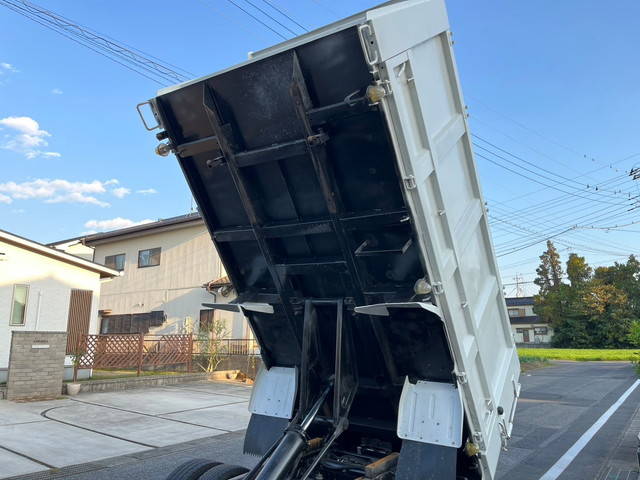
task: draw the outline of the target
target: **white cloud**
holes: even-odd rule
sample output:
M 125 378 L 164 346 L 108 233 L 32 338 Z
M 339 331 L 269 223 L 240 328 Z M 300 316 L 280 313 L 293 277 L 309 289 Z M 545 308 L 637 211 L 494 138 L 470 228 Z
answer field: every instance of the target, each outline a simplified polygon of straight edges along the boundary
M 63 91 L 62 90 L 58 88 L 55 88 L 51 90 L 51 93 L 55 95 L 62 95 L 63 93 Z
M 0 62 L 0 86 L 4 86 L 10 82 L 10 75 L 19 71 L 11 64 L 4 62 Z
M 100 200 L 93 196 L 89 196 L 78 192 L 72 192 L 67 194 L 58 195 L 52 198 L 45 200 L 45 203 L 78 203 L 93 204 L 102 207 L 109 207 L 110 203 Z
M 13 202 L 13 199 L 10 197 L 6 195 L 0 193 L 0 203 L 2 203 L 9 204 Z
M 119 183 L 114 179 L 104 182 L 96 180 L 89 182 L 76 182 L 60 179 L 37 179 L 21 183 L 11 182 L 0 183 L 0 194 L 12 201 L 14 200 L 37 199 L 42 200 L 46 203 L 76 203 L 91 204 L 103 207 L 109 207 L 109 203 L 97 197 L 107 193 L 107 186 Z M 3 203 L 11 203 L 6 201 Z
M 13 132 L 5 135 L 6 141 L 1 147 L 15 152 L 23 154 L 30 159 L 42 156 L 47 157 L 60 157 L 61 153 L 41 150 L 38 148 L 49 146 L 46 138 L 52 136 L 49 132 L 40 128 L 39 123 L 31 117 L 24 116 L 20 117 L 8 117 L 0 119 L 0 127 L 5 127 Z
M 120 229 L 153 222 L 155 220 L 147 219 L 136 221 L 120 217 L 116 217 L 116 218 L 104 220 L 89 220 L 83 226 L 91 230 L 84 232 L 86 234 L 95 233 L 99 231 L 107 231 Z
M 112 189 L 111 192 L 114 196 L 121 199 L 122 198 L 131 193 L 131 189 L 123 187 L 117 187 L 119 188 Z
M 149 195 L 158 193 L 157 190 L 156 190 L 152 188 L 147 188 L 149 189 L 141 189 L 136 191 L 136 193 L 144 195 Z
M 19 71 L 13 66 L 13 65 L 6 62 L 0 62 L 0 74 L 6 72 L 15 73 Z

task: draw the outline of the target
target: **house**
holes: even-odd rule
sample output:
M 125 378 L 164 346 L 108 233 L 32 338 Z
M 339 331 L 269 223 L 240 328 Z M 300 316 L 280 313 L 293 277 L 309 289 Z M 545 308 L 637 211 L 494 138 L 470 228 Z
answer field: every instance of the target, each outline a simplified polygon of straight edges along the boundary
M 203 303 L 225 303 L 234 299 L 234 294 L 221 261 L 200 214 L 193 213 L 108 232 L 92 234 L 59 242 L 53 246 L 85 256 L 91 254 L 94 261 L 120 271 L 121 276 L 108 284 L 104 284 L 100 296 L 100 333 L 135 333 L 164 334 L 197 333 L 201 327 L 210 326 L 214 317 L 225 323 L 225 335 L 230 338 L 250 338 L 250 330 L 244 317 L 236 313 L 210 310 L 202 306 Z
M 118 271 L 4 231 L 0 230 L 0 382 L 6 382 L 12 331 L 68 331 L 67 354 L 73 353 L 79 334 L 97 333 L 99 327 L 98 312 L 101 286 L 105 280 L 109 280 L 119 275 Z
M 536 315 L 533 309 L 534 305 L 533 297 L 509 297 L 505 298 L 512 330 L 516 343 L 524 345 L 531 344 L 539 344 L 546 345 L 550 344 L 553 334 L 553 330 L 549 324 L 543 321 L 540 317 Z

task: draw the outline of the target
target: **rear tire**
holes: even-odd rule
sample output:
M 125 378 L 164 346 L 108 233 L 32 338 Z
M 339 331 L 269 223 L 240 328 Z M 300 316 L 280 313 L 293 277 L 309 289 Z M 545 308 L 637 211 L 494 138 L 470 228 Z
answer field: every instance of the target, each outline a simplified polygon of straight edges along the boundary
M 198 480 L 229 480 L 237 476 L 249 471 L 247 468 L 235 465 L 220 464 L 208 470 L 200 476 Z
M 166 480 L 198 480 L 201 475 L 208 470 L 217 466 L 221 465 L 221 463 L 205 459 L 194 459 L 183 463 L 174 469 L 169 475 Z

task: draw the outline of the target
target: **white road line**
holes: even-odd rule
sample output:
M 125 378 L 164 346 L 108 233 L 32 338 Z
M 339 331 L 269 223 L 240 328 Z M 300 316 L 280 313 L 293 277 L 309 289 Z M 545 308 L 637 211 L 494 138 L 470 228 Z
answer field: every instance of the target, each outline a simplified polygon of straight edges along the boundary
M 541 480 L 556 480 L 564 471 L 601 428 L 640 384 L 640 380 L 636 380 L 602 416 L 576 441 L 570 449 L 566 451 L 564 455 L 539 479 Z

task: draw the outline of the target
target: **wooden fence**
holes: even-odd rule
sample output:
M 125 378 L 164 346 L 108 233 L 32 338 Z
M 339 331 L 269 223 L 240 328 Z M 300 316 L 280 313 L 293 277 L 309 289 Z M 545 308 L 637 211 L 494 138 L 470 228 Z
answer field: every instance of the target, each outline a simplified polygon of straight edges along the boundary
M 212 344 L 214 344 L 213 348 L 217 349 L 219 355 L 224 356 L 256 356 L 260 355 L 260 348 L 258 342 L 254 339 L 224 339 L 214 340 L 204 339 L 200 337 L 196 337 L 194 340 L 193 354 L 197 355 L 205 353 L 208 349 L 212 348 Z
M 215 341 L 197 338 L 189 334 L 165 335 L 147 335 L 143 333 L 133 334 L 115 334 L 81 335 L 75 350 L 78 354 L 78 359 L 74 365 L 74 369 L 136 369 L 138 376 L 144 368 L 172 365 L 185 365 L 187 371 L 192 372 L 193 357 L 204 354 L 211 348 L 215 348 L 219 356 L 255 356 L 260 355 L 260 349 L 256 340 L 250 339 L 220 339 Z
M 168 365 L 185 365 L 188 371 L 191 371 L 193 351 L 193 335 L 149 335 L 141 334 L 116 334 L 84 335 L 80 338 L 77 350 L 79 357 L 75 364 L 75 369 L 123 369 L 136 368 L 138 376 L 144 367 L 154 367 Z

